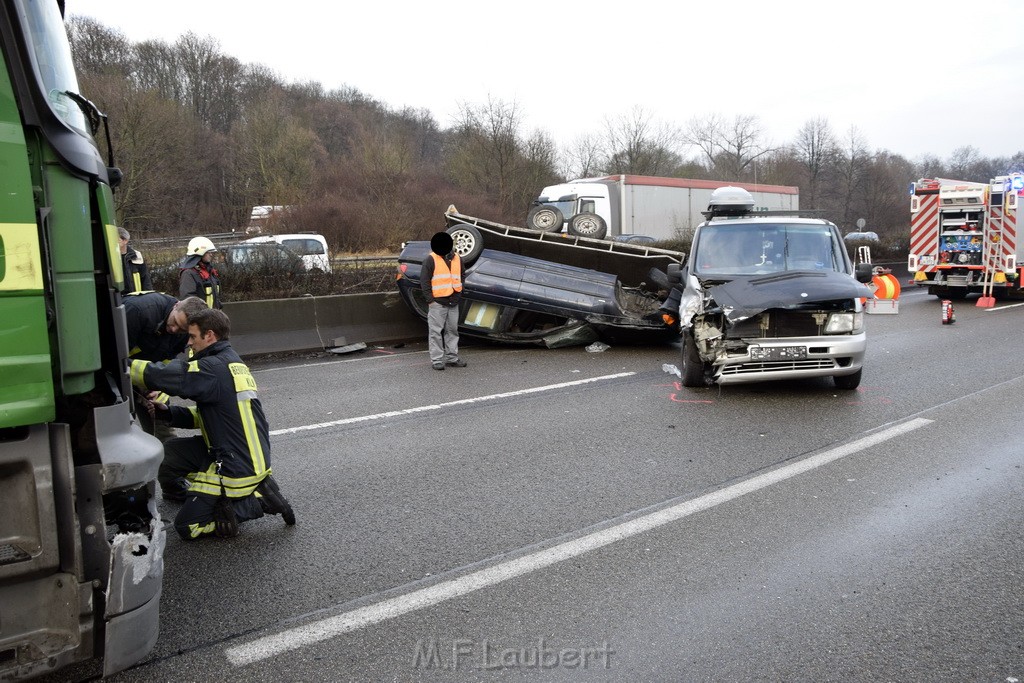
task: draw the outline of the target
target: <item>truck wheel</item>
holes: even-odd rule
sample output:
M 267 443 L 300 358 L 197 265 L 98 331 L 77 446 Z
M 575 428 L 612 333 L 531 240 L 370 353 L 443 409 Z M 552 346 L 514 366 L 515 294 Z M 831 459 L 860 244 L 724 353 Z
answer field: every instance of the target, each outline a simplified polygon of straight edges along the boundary
M 483 250 L 483 240 L 481 234 L 477 228 L 471 225 L 465 224 L 455 224 L 445 231 L 452 236 L 454 244 L 454 250 L 466 266 L 472 264 L 477 258 Z
M 533 206 L 528 213 L 527 220 L 528 227 L 532 229 L 548 232 L 560 232 L 564 223 L 564 219 L 563 215 L 559 209 L 553 206 L 547 205 Z
M 582 213 L 574 215 L 569 221 L 568 228 L 568 233 L 572 235 L 597 239 L 603 239 L 606 235 L 607 231 L 607 227 L 603 218 L 593 213 Z
M 707 386 L 706 372 L 707 364 L 702 361 L 698 354 L 695 341 L 691 332 L 684 332 L 681 341 L 682 348 L 681 361 L 681 380 L 684 387 L 694 388 Z
M 841 375 L 833 376 L 833 380 L 836 388 L 842 390 L 853 390 L 857 388 L 861 382 L 862 374 L 862 368 L 855 373 L 847 375 Z

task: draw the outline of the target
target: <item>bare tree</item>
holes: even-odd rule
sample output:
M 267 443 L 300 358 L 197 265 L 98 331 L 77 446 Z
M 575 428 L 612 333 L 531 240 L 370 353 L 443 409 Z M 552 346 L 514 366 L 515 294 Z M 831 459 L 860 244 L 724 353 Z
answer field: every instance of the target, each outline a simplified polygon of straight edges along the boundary
M 987 182 L 990 178 L 986 172 L 982 170 L 983 160 L 978 150 L 972 146 L 963 146 L 954 149 L 950 156 L 947 166 L 954 178 L 962 180 L 981 182 Z
M 131 69 L 132 54 L 131 45 L 122 32 L 106 27 L 90 17 L 72 16 L 67 23 L 67 29 L 73 60 L 80 76 L 87 75 L 114 74 L 125 77 Z
M 601 142 L 597 138 L 589 136 L 577 136 L 565 150 L 559 170 L 562 177 L 566 179 L 570 179 L 591 177 L 599 173 L 604 165 Z
M 679 132 L 664 124 L 655 124 L 652 115 L 637 105 L 629 114 L 606 121 L 606 150 L 605 172 L 614 173 L 664 176 L 673 174 L 680 161 L 679 155 L 675 150 L 679 140 Z
M 850 225 L 857 217 L 853 214 L 861 212 L 860 207 L 864 205 L 864 187 L 871 157 L 865 138 L 856 126 L 851 126 L 838 157 L 836 166 L 837 180 L 834 186 L 833 205 L 839 220 L 844 225 Z
M 837 143 L 827 119 L 819 117 L 808 121 L 802 126 L 792 147 L 796 160 L 801 164 L 803 192 L 802 202 L 813 207 L 818 205 L 820 183 L 832 165 L 837 155 Z
M 686 142 L 698 148 L 706 161 L 708 169 L 715 178 L 725 180 L 741 180 L 752 179 L 756 181 L 756 164 L 759 159 L 772 151 L 772 147 L 762 140 L 763 133 L 758 117 L 751 115 L 736 115 L 731 123 L 727 123 L 718 115 L 711 115 L 702 119 L 694 118 L 688 124 L 684 138 Z
M 453 139 L 453 149 L 448 161 L 448 169 L 457 182 L 476 188 L 497 198 L 502 206 L 511 209 L 513 202 L 514 175 L 521 155 L 520 131 L 521 119 L 518 104 L 488 97 L 487 103 L 477 105 L 461 103 L 458 123 Z

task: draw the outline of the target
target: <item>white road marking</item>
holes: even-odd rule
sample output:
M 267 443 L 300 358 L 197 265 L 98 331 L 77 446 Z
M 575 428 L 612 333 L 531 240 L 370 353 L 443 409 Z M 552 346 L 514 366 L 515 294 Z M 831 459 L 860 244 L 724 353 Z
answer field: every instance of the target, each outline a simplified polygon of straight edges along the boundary
M 1017 307 L 1024 306 L 1024 303 L 1018 303 L 1012 304 L 1003 305 L 996 307 L 984 308 L 987 312 L 1004 310 Z
M 370 421 L 418 413 L 440 410 L 455 406 L 472 404 L 549 391 L 635 375 L 635 371 L 614 374 L 544 386 L 513 391 L 473 398 L 464 399 L 437 404 L 418 406 L 411 408 L 314 424 L 295 427 L 278 429 L 270 431 L 270 435 L 275 436 Z
M 858 452 L 878 446 L 884 442 L 930 424 L 933 420 L 917 418 L 759 475 L 719 490 L 566 542 L 447 581 L 344 613 L 226 648 L 225 655 L 234 666 L 243 666 L 394 618 L 468 594 L 547 567 L 662 526 L 789 479 Z

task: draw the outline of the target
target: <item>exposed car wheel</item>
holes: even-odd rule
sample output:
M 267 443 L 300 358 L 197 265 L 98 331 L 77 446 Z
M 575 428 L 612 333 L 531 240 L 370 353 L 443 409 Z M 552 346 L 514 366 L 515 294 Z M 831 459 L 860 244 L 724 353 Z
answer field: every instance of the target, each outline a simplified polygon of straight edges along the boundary
M 604 219 L 593 213 L 581 213 L 574 216 L 569 220 L 568 231 L 572 235 L 597 239 L 603 239 L 607 232 L 607 227 Z
M 454 244 L 454 250 L 460 257 L 464 264 L 468 266 L 475 261 L 483 249 L 483 240 L 480 232 L 476 227 L 466 224 L 457 224 L 449 228 L 445 231 L 452 236 Z
M 527 224 L 530 228 L 547 232 L 557 232 L 561 231 L 564 221 L 563 215 L 559 209 L 555 207 L 547 205 L 533 206 L 528 213 L 527 220 Z
M 862 374 L 862 368 L 855 373 L 847 375 L 841 375 L 833 376 L 833 380 L 836 388 L 842 390 L 853 390 L 857 388 L 861 382 Z
M 698 354 L 695 341 L 691 332 L 684 332 L 681 341 L 682 350 L 681 359 L 681 380 L 684 387 L 694 388 L 707 386 L 706 370 L 708 365 L 702 361 Z
M 648 272 L 647 278 L 650 284 L 654 286 L 656 290 L 661 289 L 668 290 L 671 286 L 668 277 L 665 272 L 657 268 L 652 267 Z

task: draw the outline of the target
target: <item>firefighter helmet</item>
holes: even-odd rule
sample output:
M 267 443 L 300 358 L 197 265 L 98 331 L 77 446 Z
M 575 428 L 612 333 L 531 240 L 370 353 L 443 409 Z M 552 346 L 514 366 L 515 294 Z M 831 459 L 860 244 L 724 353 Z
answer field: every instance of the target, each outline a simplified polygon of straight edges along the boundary
M 211 251 L 216 252 L 217 250 L 212 241 L 205 237 L 193 237 L 188 244 L 186 255 L 189 256 L 202 256 Z

